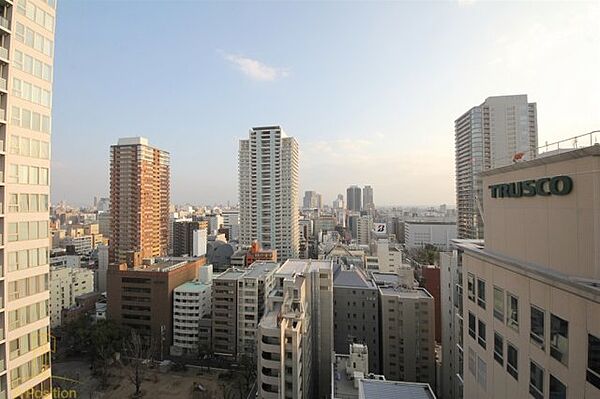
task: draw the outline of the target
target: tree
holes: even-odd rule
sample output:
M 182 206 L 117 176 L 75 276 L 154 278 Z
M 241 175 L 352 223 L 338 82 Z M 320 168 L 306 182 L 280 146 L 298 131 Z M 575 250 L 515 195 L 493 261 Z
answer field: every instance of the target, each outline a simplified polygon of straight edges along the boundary
M 202 360 L 206 363 L 207 370 L 210 374 L 210 367 L 214 354 L 211 345 L 205 342 L 199 341 L 198 344 L 198 357 L 202 362 Z
M 149 365 L 152 360 L 152 355 L 154 352 L 154 344 L 151 338 L 144 338 L 136 330 L 131 330 L 130 338 L 123 343 L 123 352 L 128 362 L 127 373 L 128 378 L 135 387 L 134 397 L 138 398 L 142 396 L 141 387 Z
M 239 387 L 240 393 L 240 397 L 243 397 L 248 394 L 254 383 L 256 379 L 257 375 L 257 365 L 256 356 L 253 354 L 242 354 L 239 359 L 240 369 L 240 379 L 242 383 Z

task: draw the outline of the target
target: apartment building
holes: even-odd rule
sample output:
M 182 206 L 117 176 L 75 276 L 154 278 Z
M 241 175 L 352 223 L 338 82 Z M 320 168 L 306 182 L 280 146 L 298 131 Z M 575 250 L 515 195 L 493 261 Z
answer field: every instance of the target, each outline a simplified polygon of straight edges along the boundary
M 144 258 L 150 258 L 166 256 L 168 251 L 170 191 L 170 176 L 169 153 L 150 146 L 148 140 L 142 137 L 120 138 L 117 144 L 111 146 L 110 159 L 110 178 L 111 230 L 110 253 L 111 262 L 118 263 L 127 262 L 132 252 Z
M 382 356 L 382 373 L 387 379 L 400 381 L 421 382 L 435 386 L 436 377 L 435 360 L 435 332 L 434 301 L 432 296 L 423 288 L 412 289 L 393 285 L 383 285 L 379 287 L 381 318 L 381 338 Z
M 379 318 L 379 294 L 378 289 L 371 279 L 367 277 L 363 270 L 357 267 L 350 267 L 343 266 L 335 268 L 333 285 L 334 301 L 334 349 L 336 354 L 347 354 L 351 344 L 362 344 L 368 348 L 368 369 L 374 373 L 380 373 L 380 362 L 381 356 Z
M 173 295 L 173 345 L 171 348 L 171 354 L 176 355 L 198 354 L 199 351 L 207 351 L 211 345 L 212 279 L 212 265 L 206 265 L 200 268 L 198 275 L 198 279 L 186 282 L 175 288 Z
M 599 398 L 600 394 L 600 260 L 600 145 L 592 146 L 482 172 L 484 188 L 485 243 L 457 242 L 457 259 L 462 269 L 464 324 L 462 335 L 464 354 L 464 398 Z
M 0 255 L 2 259 L 2 296 L 4 300 L 0 302 L 0 398 L 20 399 L 33 392 L 41 398 L 49 398 L 51 385 L 48 303 L 49 297 L 48 277 L 50 156 L 53 66 L 56 5 L 55 0 L 19 0 L 0 2 L 0 155 L 2 159 L 0 170 L 0 196 L 2 225 L 0 229 Z
M 533 159 L 537 154 L 537 111 L 535 103 L 529 103 L 526 95 L 490 96 L 480 105 L 472 108 L 455 120 L 455 151 L 458 239 L 483 239 L 482 203 L 484 187 L 479 173 L 489 169 L 511 164 L 514 159 Z
M 129 267 L 124 263 L 119 265 L 110 264 L 107 274 L 107 317 L 124 326 L 136 329 L 141 335 L 151 338 L 158 347 L 158 354 L 164 356 L 172 344 L 173 320 L 173 303 L 174 289 L 184 283 L 198 278 L 199 269 L 206 263 L 205 258 L 170 258 L 156 259 L 154 263 L 150 263 Z
M 267 311 L 259 323 L 257 344 L 258 342 L 258 397 L 267 399 L 284 397 L 297 399 L 304 398 L 330 398 L 332 390 L 333 335 L 333 261 L 317 260 L 287 260 L 275 273 L 276 284 L 268 299 Z
M 402 267 L 402 252 L 400 248 L 396 245 L 390 244 L 389 240 L 385 239 L 379 239 L 375 244 L 376 248 L 376 252 L 378 268 L 379 271 L 385 273 L 390 273 L 396 272 L 398 268 Z
M 356 233 L 355 237 L 358 244 L 363 245 L 370 245 L 373 231 L 374 224 L 373 226 L 373 217 L 370 215 L 362 215 L 356 218 Z
M 295 138 L 287 136 L 280 126 L 267 126 L 250 129 L 249 139 L 240 140 L 239 155 L 240 237 L 240 245 L 249 246 L 256 239 L 265 249 L 276 249 L 281 260 L 299 256 L 299 230 L 298 193 L 299 153 L 298 144 Z
M 61 267 L 52 267 L 50 270 L 50 279 L 49 283 L 50 289 L 49 312 L 50 316 L 50 326 L 54 328 L 62 325 L 61 316 L 61 311 L 75 305 L 75 300 L 78 296 L 89 293 L 94 291 L 94 272 L 88 269 L 77 267 L 71 267 L 63 266 Z M 22 292 L 26 292 L 27 287 L 20 287 Z
M 180 256 L 186 255 L 193 256 L 200 256 L 206 254 L 206 239 L 208 228 L 208 221 L 195 221 L 187 219 L 182 220 L 175 220 L 173 224 L 173 256 Z M 204 253 L 200 255 L 194 252 L 194 240 L 201 241 L 204 237 Z M 198 253 L 203 248 L 196 248 Z M 202 230 L 203 234 L 197 232 Z M 202 238 L 198 236 L 202 234 Z

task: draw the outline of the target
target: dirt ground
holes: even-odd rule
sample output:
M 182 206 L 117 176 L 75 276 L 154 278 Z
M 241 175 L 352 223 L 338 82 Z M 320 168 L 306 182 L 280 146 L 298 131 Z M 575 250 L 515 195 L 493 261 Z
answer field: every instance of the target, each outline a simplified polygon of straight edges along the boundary
M 153 399 L 180 398 L 203 399 L 224 398 L 223 391 L 223 384 L 228 385 L 231 383 L 218 380 L 218 375 L 223 371 L 208 371 L 189 367 L 186 371 L 171 371 L 163 373 L 156 369 L 147 370 L 142 386 L 143 398 Z M 76 390 L 78 399 L 100 399 L 131 398 L 135 388 L 129 379 L 126 371 L 121 365 L 116 365 L 110 370 L 109 385 L 105 390 L 99 390 L 99 382 L 91 375 L 89 363 L 81 361 L 70 361 L 52 364 L 54 385 L 64 383 L 63 388 Z M 200 383 L 205 391 L 194 391 L 193 387 Z

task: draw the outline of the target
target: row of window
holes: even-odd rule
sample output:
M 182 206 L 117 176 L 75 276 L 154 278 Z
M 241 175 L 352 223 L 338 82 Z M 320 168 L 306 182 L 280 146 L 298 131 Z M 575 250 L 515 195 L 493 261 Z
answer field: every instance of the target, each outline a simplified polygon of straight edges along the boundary
M 8 223 L 8 237 L 7 235 L 8 242 L 24 241 L 29 240 L 44 239 L 49 237 L 48 232 L 48 220 L 42 221 L 18 222 Z
M 48 194 L 34 194 L 20 193 L 18 194 L 10 194 L 9 197 L 8 209 L 9 213 L 41 212 L 49 212 Z
M 9 272 L 42 266 L 48 264 L 48 247 L 42 247 L 40 248 L 28 249 L 17 251 L 9 252 L 7 259 Z
M 48 168 L 39 167 L 28 165 L 9 164 L 7 178 L 7 182 L 10 183 L 26 184 L 48 186 Z
M 34 3 L 30 1 L 24 0 L 17 0 L 16 9 L 18 13 L 25 16 L 30 20 L 52 32 L 54 31 L 54 17 L 40 8 L 36 7 Z
M 27 109 L 14 106 L 11 107 L 11 124 L 23 128 L 43 133 L 50 134 L 50 117 Z
M 49 277 L 48 274 L 42 274 L 21 279 L 16 281 L 12 281 L 8 283 L 8 300 L 11 301 L 20 299 L 46 291 L 48 291 L 48 281 Z
M 46 55 L 52 58 L 53 54 L 53 41 L 44 37 L 44 36 L 40 34 L 18 22 L 16 23 L 15 34 L 16 40 L 23 43 L 29 47 Z
M 27 362 L 20 366 L 11 370 L 11 388 L 15 388 L 19 386 L 25 382 L 37 376 L 42 372 L 46 370 L 50 367 L 50 353 L 48 352 Z
M 40 302 L 29 305 L 9 312 L 9 331 L 11 331 L 35 322 L 43 318 L 48 317 L 48 299 Z
M 24 53 L 18 50 L 15 50 L 13 56 L 13 66 L 17 69 L 24 72 L 41 79 L 51 82 L 52 80 L 52 66 L 34 57 Z
M 519 314 L 518 297 L 507 291 L 505 296 L 504 290 L 498 287 L 494 286 L 494 307 L 493 311 L 494 317 L 503 323 L 517 331 L 519 327 Z M 477 278 L 472 274 L 468 272 L 467 279 L 467 283 L 468 297 L 472 302 L 476 302 L 481 309 L 486 309 L 487 304 L 486 299 L 486 285 L 484 280 Z
M 9 345 L 10 351 L 10 361 L 25 354 L 35 349 L 48 343 L 49 341 L 49 329 L 47 326 L 31 332 L 11 341 Z
M 12 93 L 17 97 L 46 107 L 51 107 L 51 92 L 38 86 L 32 84 L 26 81 L 21 80 L 13 77 Z
M 41 140 L 27 138 L 16 135 L 11 135 L 10 138 L 10 149 L 9 147 L 10 154 L 42 159 L 49 159 L 50 151 L 49 142 Z

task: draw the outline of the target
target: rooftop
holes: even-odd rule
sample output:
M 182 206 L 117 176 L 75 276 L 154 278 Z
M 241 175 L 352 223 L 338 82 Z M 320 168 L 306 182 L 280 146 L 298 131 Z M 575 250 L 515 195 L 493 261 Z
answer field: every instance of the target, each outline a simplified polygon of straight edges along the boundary
M 149 145 L 149 142 L 147 138 L 143 137 L 128 137 L 124 138 L 119 138 L 118 141 L 117 145 Z
M 345 287 L 368 288 L 375 288 L 375 285 L 372 281 L 368 280 L 364 273 L 359 269 L 354 267 L 346 270 L 340 268 L 335 274 L 333 283 L 335 287 Z
M 359 380 L 359 399 L 435 399 L 435 396 L 429 384 L 423 383 L 388 381 L 365 379 Z
M 396 296 L 402 298 L 421 299 L 425 299 L 432 298 L 431 294 L 423 288 L 418 288 L 414 289 L 389 286 L 385 286 L 379 288 L 382 295 L 391 295 Z
M 277 270 L 276 274 L 281 277 L 286 276 L 290 276 L 296 274 L 314 271 L 322 269 L 333 269 L 333 264 L 331 260 L 298 259 L 289 259 Z
M 175 293 L 180 292 L 200 292 L 206 288 L 211 286 L 208 284 L 206 284 L 197 280 L 192 280 L 194 281 L 189 281 L 182 284 L 175 288 L 174 291 Z
M 279 264 L 275 262 L 263 262 L 259 261 L 251 264 L 244 275 L 244 277 L 251 278 L 259 278 L 264 276 L 276 270 L 279 266 Z

